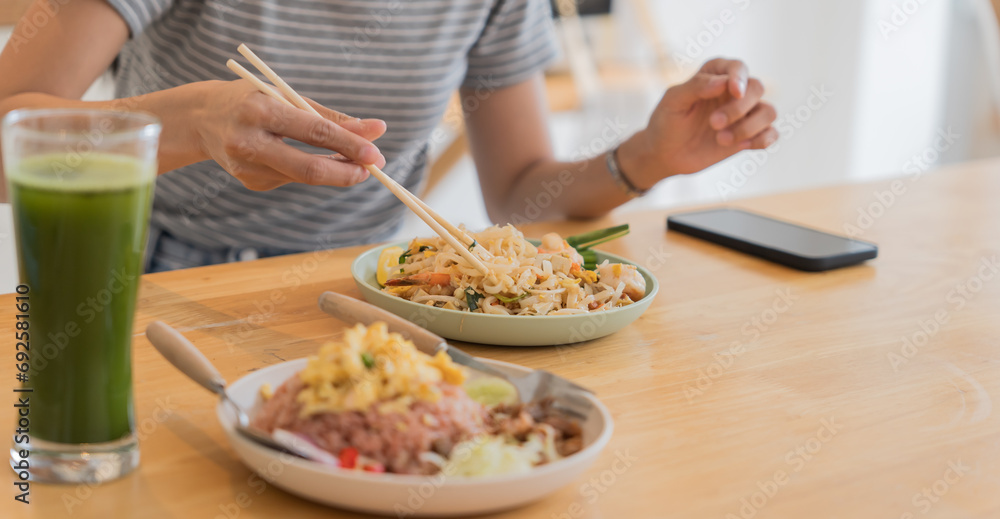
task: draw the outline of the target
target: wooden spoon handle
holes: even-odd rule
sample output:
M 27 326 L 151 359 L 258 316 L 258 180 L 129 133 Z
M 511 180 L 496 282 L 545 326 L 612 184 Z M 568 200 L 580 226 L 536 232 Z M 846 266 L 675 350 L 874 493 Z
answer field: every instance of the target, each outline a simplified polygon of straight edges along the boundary
M 443 338 L 405 319 L 373 305 L 338 293 L 327 291 L 320 296 L 319 303 L 321 310 L 349 324 L 360 323 L 367 325 L 380 321 L 386 323 L 390 331 L 399 333 L 413 342 L 417 349 L 425 353 L 432 355 L 446 343 Z
M 210 361 L 192 343 L 176 330 L 165 323 L 160 321 L 154 321 L 148 325 L 145 333 L 152 345 L 172 364 L 194 381 L 212 392 L 223 395 L 226 382 Z

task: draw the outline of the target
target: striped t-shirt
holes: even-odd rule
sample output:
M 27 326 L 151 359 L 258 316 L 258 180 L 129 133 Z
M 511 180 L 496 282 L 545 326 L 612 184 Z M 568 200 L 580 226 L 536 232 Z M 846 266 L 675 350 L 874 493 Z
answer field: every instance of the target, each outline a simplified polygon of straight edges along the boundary
M 429 139 L 453 92 L 460 86 L 478 89 L 484 94 L 529 79 L 556 55 L 548 0 L 108 0 L 128 24 L 132 36 L 119 55 L 116 79 L 118 97 L 139 95 L 201 80 L 236 79 L 224 63 L 231 57 L 253 69 L 235 50 L 244 42 L 302 95 L 356 117 L 385 119 L 389 130 L 377 143 L 388 161 L 384 171 L 413 192 L 418 192 L 424 177 Z M 404 208 L 391 193 L 373 178 L 349 188 L 289 184 L 264 193 L 248 190 L 212 160 L 184 167 L 158 177 L 152 220 L 153 226 L 202 250 L 253 248 L 261 250 L 302 251 L 359 244 L 386 239 L 400 223 Z M 331 153 L 296 143 L 299 148 L 315 153 Z

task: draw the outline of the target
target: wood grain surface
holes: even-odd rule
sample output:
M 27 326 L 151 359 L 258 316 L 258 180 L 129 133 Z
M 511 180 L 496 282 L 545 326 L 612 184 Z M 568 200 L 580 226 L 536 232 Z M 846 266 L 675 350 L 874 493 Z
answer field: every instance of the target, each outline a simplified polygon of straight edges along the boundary
M 802 273 L 664 230 L 665 211 L 623 214 L 597 222 L 538 224 L 525 228 L 530 237 L 554 229 L 567 234 L 620 222 L 631 223 L 633 234 L 605 248 L 651 268 L 662 284 L 661 294 L 640 320 L 610 337 L 573 346 L 528 348 L 459 345 L 474 354 L 553 371 L 595 389 L 617 421 L 613 439 L 593 469 L 548 499 L 497 517 L 578 518 L 1000 518 L 1000 413 L 993 413 L 992 398 L 1000 392 L 1000 162 L 979 162 L 876 184 L 850 185 L 737 201 L 734 205 L 842 234 L 847 224 L 881 247 L 879 258 L 865 265 L 826 273 Z M 177 326 L 232 380 L 258 368 L 308 355 L 346 326 L 318 311 L 315 299 L 327 289 L 359 297 L 348 268 L 363 247 L 143 276 L 134 345 L 135 395 L 142 456 L 141 469 L 126 478 L 95 487 L 32 485 L 30 506 L 15 503 L 7 482 L 0 517 L 75 517 L 224 518 L 245 517 L 340 518 L 356 515 L 309 503 L 269 486 L 261 487 L 235 456 L 214 416 L 214 398 L 164 362 L 139 332 L 155 318 Z M 0 295 L 0 332 L 8 359 L 0 363 L 0 380 L 13 388 L 13 297 Z M 0 409 L 0 424 L 13 428 L 13 406 Z

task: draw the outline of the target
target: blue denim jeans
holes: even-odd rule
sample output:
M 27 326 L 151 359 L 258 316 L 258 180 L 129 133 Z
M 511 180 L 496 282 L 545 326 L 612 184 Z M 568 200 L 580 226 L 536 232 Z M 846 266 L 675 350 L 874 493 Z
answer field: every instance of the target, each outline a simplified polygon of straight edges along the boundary
M 160 272 L 201 266 L 243 261 L 249 261 L 261 258 L 297 253 L 302 251 L 245 247 L 240 248 L 228 247 L 221 247 L 217 249 L 204 249 L 186 242 L 173 236 L 167 231 L 151 226 L 147 243 L 145 267 L 145 273 Z

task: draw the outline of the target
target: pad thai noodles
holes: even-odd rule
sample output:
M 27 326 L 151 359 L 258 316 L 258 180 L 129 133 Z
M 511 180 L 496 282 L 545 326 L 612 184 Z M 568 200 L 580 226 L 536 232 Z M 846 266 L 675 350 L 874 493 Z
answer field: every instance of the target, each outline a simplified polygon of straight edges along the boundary
M 441 238 L 418 238 L 411 241 L 406 250 L 397 247 L 384 250 L 378 265 L 383 292 L 414 302 L 447 309 L 501 315 L 564 315 L 606 310 L 631 304 L 645 296 L 646 281 L 634 265 L 615 263 L 590 264 L 583 255 L 594 252 L 576 247 L 556 233 L 545 234 L 537 247 L 527 240 L 521 232 L 512 225 L 496 226 L 469 235 L 475 240 L 470 247 L 490 270 L 488 274 L 481 273 Z

